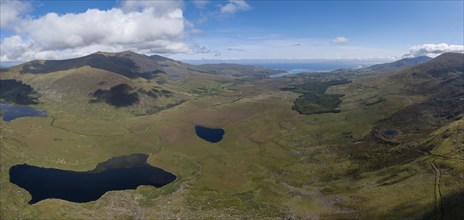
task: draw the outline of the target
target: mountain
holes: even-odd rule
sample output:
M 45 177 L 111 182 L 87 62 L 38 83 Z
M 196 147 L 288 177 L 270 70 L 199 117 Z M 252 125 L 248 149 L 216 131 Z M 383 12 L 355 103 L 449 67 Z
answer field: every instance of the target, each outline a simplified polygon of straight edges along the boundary
M 418 57 L 401 59 L 393 62 L 373 65 L 368 67 L 365 67 L 357 69 L 341 69 L 333 71 L 331 72 L 336 73 L 342 73 L 346 74 L 346 73 L 359 75 L 370 74 L 382 74 L 394 72 L 402 70 L 406 68 L 414 66 L 431 60 L 432 58 L 425 56 L 420 56 Z
M 161 74 L 167 74 L 174 79 L 185 79 L 190 72 L 199 73 L 244 76 L 248 76 L 267 75 L 276 73 L 277 71 L 260 67 L 230 64 L 192 65 L 157 55 L 149 56 L 135 53 L 131 51 L 125 51 L 116 53 L 98 52 L 82 57 L 64 60 L 36 60 L 25 63 L 9 69 L 19 69 L 20 74 L 32 73 L 30 74 L 43 74 L 79 68 L 86 66 L 111 72 L 133 79 L 139 78 L 151 79 Z M 2 73 L 8 70 L 8 69 L 2 69 Z
M 398 85 L 399 91 L 409 94 L 417 94 L 429 96 L 433 98 L 438 98 L 451 97 L 459 95 L 464 95 L 464 54 L 460 53 L 445 53 L 429 61 L 400 71 L 388 77 L 390 82 Z
M 377 74 L 381 74 L 391 72 L 393 72 L 417 65 L 428 61 L 432 60 L 432 58 L 425 56 L 421 56 L 417 57 L 411 58 L 406 58 L 393 62 L 373 65 L 366 68 L 364 70 L 368 72 L 374 72 Z
M 388 166 L 396 164 L 409 162 L 423 155 L 423 152 L 429 152 L 435 147 L 424 140 L 433 137 L 432 133 L 456 121 L 461 120 L 464 116 L 464 53 L 445 53 L 429 61 L 392 74 L 370 78 L 364 81 L 364 85 L 372 86 L 378 94 L 385 107 L 391 107 L 393 104 L 384 104 L 396 100 L 407 101 L 405 106 L 376 122 L 371 134 L 365 137 L 363 141 L 353 147 L 353 152 L 357 152 L 360 160 L 364 161 L 365 152 L 358 151 L 359 147 L 368 150 L 367 154 L 376 155 L 383 160 L 382 164 L 376 163 L 372 157 L 372 166 Z M 389 149 L 393 146 L 401 145 L 407 147 L 401 150 L 394 151 Z M 401 134 L 393 136 L 385 134 L 392 130 L 397 131 Z
M 33 90 L 25 92 L 15 90 L 8 92 L 9 96 L 19 95 L 36 94 L 46 101 L 60 103 L 66 106 L 81 105 L 88 103 L 94 106 L 101 101 L 115 107 L 133 107 L 144 110 L 178 103 L 187 98 L 183 93 L 182 89 L 176 85 L 194 79 L 198 74 L 188 69 L 190 65 L 160 56 L 148 56 L 128 51 L 115 53 L 98 52 L 82 57 L 64 60 L 36 60 L 2 70 L 2 81 L 30 86 Z M 173 89 L 180 90 L 174 93 Z M 16 100 L 11 98 L 7 100 Z
M 22 67 L 19 73 L 26 74 L 24 73 L 41 74 L 55 72 L 89 66 L 93 68 L 100 69 L 112 72 L 131 78 L 135 78 L 139 77 L 146 78 L 151 78 L 155 75 L 161 73 L 165 73 L 163 69 L 168 66 L 171 67 L 183 67 L 183 63 L 159 56 L 147 56 L 128 51 L 116 53 L 98 52 L 82 57 L 64 60 L 36 60 L 21 65 Z
M 434 77 L 441 77 L 453 72 L 460 72 L 460 73 L 464 72 L 464 53 L 444 53 L 431 60 L 430 62 L 426 62 L 420 65 L 416 66 L 405 72 L 414 72 L 417 74 L 423 74 Z
M 245 78 L 262 78 L 277 71 L 264 68 L 251 66 L 218 64 L 214 65 L 192 65 L 157 55 L 149 56 L 128 51 L 115 53 L 97 52 L 86 56 L 64 60 L 36 60 L 8 68 L 2 70 L 2 79 L 18 80 L 12 83 L 28 85 L 33 89 L 23 94 L 18 91 L 7 94 L 14 95 L 37 94 L 43 98 L 58 102 L 66 102 L 80 104 L 88 102 L 93 103 L 103 102 L 116 107 L 133 107 L 146 110 L 153 108 L 159 109 L 164 106 L 171 106 L 191 98 L 190 91 L 196 91 L 196 95 L 212 94 L 218 92 L 217 85 L 238 77 Z

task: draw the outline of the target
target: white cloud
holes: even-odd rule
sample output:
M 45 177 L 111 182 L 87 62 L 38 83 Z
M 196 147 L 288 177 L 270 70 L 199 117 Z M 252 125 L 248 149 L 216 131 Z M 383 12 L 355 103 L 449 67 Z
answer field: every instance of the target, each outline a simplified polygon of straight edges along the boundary
M 123 2 L 120 8 L 113 8 L 108 10 L 90 9 L 82 13 L 71 13 L 63 14 L 49 13 L 39 18 L 27 18 L 19 14 L 26 9 L 19 9 L 7 15 L 3 14 L 4 4 L 2 0 L 2 28 L 9 26 L 14 27 L 15 35 L 2 39 L 0 59 L 4 61 L 12 61 L 38 59 L 60 59 L 89 54 L 99 50 L 104 51 L 114 51 L 131 50 L 142 53 L 150 54 L 159 53 L 163 54 L 176 53 L 191 53 L 195 47 L 186 43 L 187 29 L 192 28 L 188 21 L 183 17 L 182 2 L 178 1 L 127 1 Z M 24 4 L 20 1 L 18 5 Z M 8 4 L 7 8 L 11 8 Z
M 410 57 L 425 56 L 429 56 L 434 57 L 440 54 L 448 52 L 457 52 L 464 53 L 464 45 L 455 45 L 444 43 L 440 43 L 438 44 L 427 44 L 415 45 L 410 48 L 410 52 L 407 54 L 403 55 L 403 57 Z
M 0 25 L 2 28 L 9 28 L 13 27 L 15 23 L 23 17 L 24 13 L 30 10 L 31 6 L 30 6 L 29 2 L 14 1 L 7 1 L 1 0 L 0 3 Z
M 246 0 L 229 0 L 229 3 L 228 3 L 220 8 L 220 12 L 223 14 L 233 14 L 238 11 L 243 10 L 247 10 L 251 8 L 245 1 Z
M 9 57 L 20 57 L 29 52 L 31 47 L 31 42 L 28 42 L 17 35 L 13 35 L 15 36 L 8 37 L 2 40 L 0 46 L 1 50 L 0 60 L 3 61 L 13 61 L 16 59 L 12 59 Z
M 337 37 L 331 42 L 335 43 L 340 44 L 346 43 L 350 40 L 346 37 L 340 36 L 341 37 Z

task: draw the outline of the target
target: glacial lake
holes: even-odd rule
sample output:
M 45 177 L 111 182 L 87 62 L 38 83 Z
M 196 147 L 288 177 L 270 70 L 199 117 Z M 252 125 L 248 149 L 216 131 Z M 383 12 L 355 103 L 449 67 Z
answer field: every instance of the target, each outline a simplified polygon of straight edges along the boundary
M 210 128 L 198 125 L 196 126 L 195 127 L 195 131 L 198 137 L 199 137 L 202 139 L 212 143 L 216 143 L 222 140 L 223 136 L 225 133 L 225 131 L 223 129 L 219 128 Z
M 290 69 L 292 70 L 288 70 L 285 72 L 281 73 L 273 74 L 268 77 L 273 78 L 278 78 L 285 77 L 291 75 L 295 75 L 300 73 L 309 72 L 313 72 L 315 71 L 311 71 L 307 69 Z
M 18 118 L 25 117 L 42 116 L 42 117 L 47 115 L 46 111 L 36 109 L 32 107 L 9 104 L 0 103 L 0 110 L 2 118 L 4 121 L 8 122 Z
M 166 185 L 176 180 L 176 175 L 159 168 L 151 166 L 147 163 L 148 155 L 144 154 L 131 154 L 133 155 L 115 157 L 105 162 L 98 164 L 94 170 L 81 172 L 51 168 L 46 168 L 25 164 L 12 166 L 9 171 L 10 181 L 20 187 L 25 189 L 31 194 L 32 198 L 28 204 L 33 204 L 45 199 L 53 198 L 80 203 L 88 202 L 97 200 L 105 193 L 109 191 L 117 190 L 136 189 L 138 186 L 145 185 L 153 186 L 158 188 Z
M 399 135 L 400 133 L 401 132 L 395 129 L 389 129 L 384 131 L 384 135 L 393 136 Z

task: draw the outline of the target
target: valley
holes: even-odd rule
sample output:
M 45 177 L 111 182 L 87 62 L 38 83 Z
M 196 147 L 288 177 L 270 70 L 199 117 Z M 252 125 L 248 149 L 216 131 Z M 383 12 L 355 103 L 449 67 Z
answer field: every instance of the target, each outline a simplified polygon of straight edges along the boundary
M 1 120 L 0 173 L 0 216 L 5 219 L 206 219 L 244 218 L 309 219 L 397 219 L 402 218 L 425 219 L 458 219 L 463 217 L 464 169 L 464 54 L 446 53 L 432 59 L 408 60 L 404 66 L 388 65 L 355 71 L 338 70 L 326 73 L 304 73 L 278 78 L 268 77 L 280 71 L 248 66 L 213 64 L 196 66 L 158 56 L 147 56 L 128 51 L 119 53 L 99 53 L 64 61 L 34 61 L 2 70 L 0 78 L 4 82 L 14 82 L 22 90 L 9 89 L 1 94 L 2 102 L 25 104 L 48 112 L 45 117 L 22 117 L 9 121 Z M 159 188 L 146 185 L 127 190 L 108 191 L 96 200 L 80 203 L 58 199 L 46 199 L 30 205 L 31 196 L 28 191 L 10 182 L 10 168 L 20 164 L 82 172 L 92 170 L 107 159 L 134 154 L 147 154 L 147 164 L 175 174 L 176 180 Z M 223 129 L 213 141 L 197 136 L 197 125 Z

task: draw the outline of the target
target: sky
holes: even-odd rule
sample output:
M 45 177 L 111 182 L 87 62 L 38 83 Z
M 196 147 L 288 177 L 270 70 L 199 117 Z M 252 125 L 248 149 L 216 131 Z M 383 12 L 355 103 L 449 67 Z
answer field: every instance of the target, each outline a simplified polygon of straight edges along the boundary
M 235 0 L 172 0 L 168 1 L 156 0 L 131 1 L 125 0 L 108 1 L 39 0 L 23 1 L 0 0 L 0 22 L 1 26 L 0 39 L 0 62 L 19 62 L 37 59 L 64 59 L 87 55 L 98 51 L 115 52 L 128 50 L 149 55 L 156 54 L 182 60 L 350 60 L 395 59 L 425 55 L 436 56 L 444 52 L 464 52 L 464 1 L 321 1 L 301 0 L 297 1 Z

